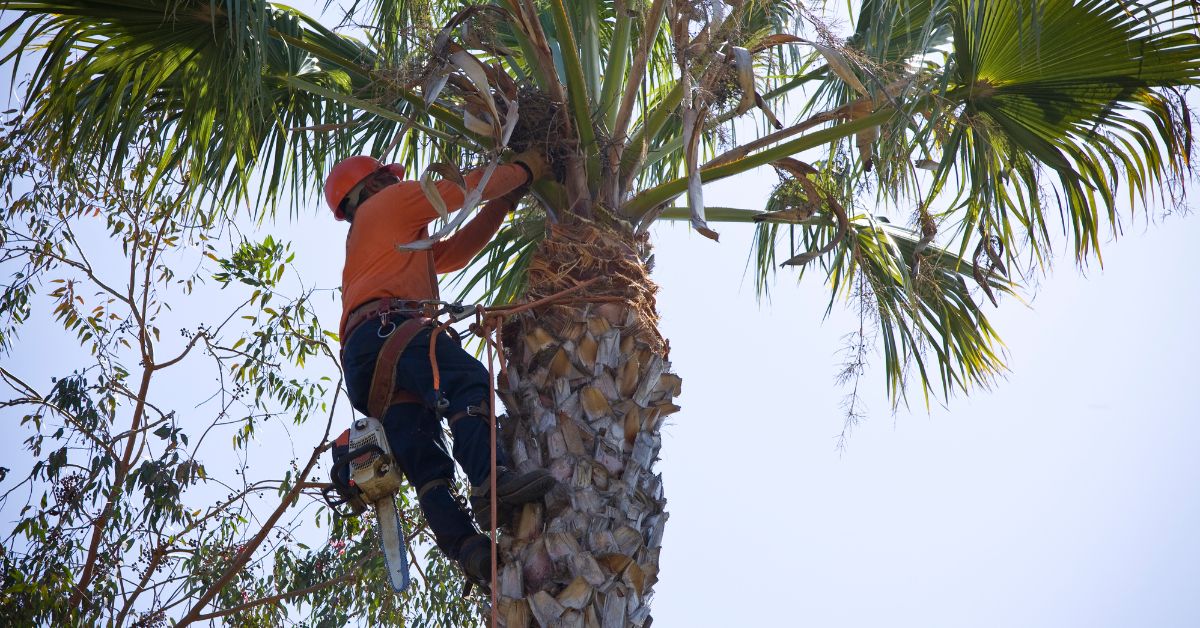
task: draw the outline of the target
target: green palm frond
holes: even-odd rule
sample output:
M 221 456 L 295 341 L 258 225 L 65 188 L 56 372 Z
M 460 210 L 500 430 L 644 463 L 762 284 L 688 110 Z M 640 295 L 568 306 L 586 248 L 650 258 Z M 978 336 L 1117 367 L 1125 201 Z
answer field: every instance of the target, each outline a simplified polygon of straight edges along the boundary
M 40 128 L 57 165 L 68 171 L 73 163 L 90 163 L 89 157 L 101 156 L 115 176 L 138 158 L 128 153 L 139 126 L 149 123 L 161 129 L 160 142 L 168 149 L 161 169 L 184 167 L 192 179 L 228 192 L 246 192 L 248 182 L 244 174 L 271 152 L 268 138 L 283 124 L 322 124 L 340 116 L 311 100 L 295 99 L 271 79 L 300 73 L 321 84 L 344 81 L 345 77 L 311 64 L 265 35 L 271 30 L 298 35 L 299 23 L 293 16 L 269 9 L 263 2 L 189 3 L 143 2 L 137 3 L 98 0 L 72 3 L 8 2 L 8 9 L 27 11 L 3 33 L 10 38 L 27 26 L 21 50 L 43 35 L 49 37 L 29 87 L 37 102 L 29 117 L 29 125 Z
M 965 215 L 959 225 L 962 251 L 977 233 L 995 235 L 1011 245 L 1026 237 L 1039 257 L 1050 249 L 1050 230 L 1040 196 L 1046 184 L 1039 171 L 1045 167 L 1057 178 L 1056 201 L 1078 258 L 1099 254 L 1099 242 L 1106 225 L 1116 231 L 1117 189 L 1127 187 L 1131 198 L 1145 203 L 1152 188 L 1179 175 L 1189 166 L 1192 130 L 1174 115 L 1182 100 L 1168 89 L 1195 84 L 1200 73 L 1200 39 L 1196 37 L 1197 11 L 1194 3 L 1178 0 L 1111 1 L 1107 0 L 1016 2 L 992 3 L 961 0 L 954 6 L 954 51 L 949 71 L 957 85 L 949 92 L 951 112 L 943 112 L 949 130 L 937 185 L 966 188 Z
M 545 216 L 537 213 L 523 213 L 520 217 L 508 224 L 476 257 L 470 264 L 452 278 L 452 284 L 458 288 L 457 299 L 462 301 L 473 299 L 483 303 L 502 305 L 513 303 L 523 294 L 527 278 L 527 271 L 534 252 L 546 233 Z
M 843 50 L 856 69 L 860 80 L 870 89 L 878 91 L 903 74 L 919 71 L 924 56 L 936 53 L 950 41 L 951 23 L 950 0 L 864 0 L 857 13 L 855 31 L 843 44 Z M 852 88 L 827 69 L 827 65 L 820 67 L 824 79 L 808 102 L 804 113 L 843 106 L 858 97 Z
M 935 382 L 940 383 L 940 397 L 947 398 L 955 391 L 965 392 L 977 387 L 987 388 L 1005 370 L 999 336 L 970 293 L 967 281 L 979 281 L 980 274 L 975 265 L 945 249 L 930 246 L 921 254 L 919 270 L 909 265 L 922 238 L 910 231 L 876 223 L 871 227 L 854 230 L 858 249 L 831 281 L 832 287 L 851 290 L 850 277 L 856 266 L 869 292 L 861 292 L 858 298 L 873 298 L 877 307 L 889 392 L 894 396 L 902 396 L 913 382 L 908 381 L 914 366 L 928 404 L 930 392 L 935 392 Z M 980 285 L 990 292 L 1013 293 L 1013 286 L 1001 277 L 991 273 Z
M 822 189 L 845 207 L 862 207 L 867 193 L 883 204 L 917 208 L 900 229 L 875 216 L 886 211 L 815 212 L 799 218 L 728 208 L 708 208 L 707 221 L 761 221 L 754 258 L 762 282 L 781 260 L 804 259 L 801 275 L 821 267 L 836 299 L 857 299 L 875 313 L 892 393 L 902 396 L 907 377 L 943 394 L 986 383 L 1003 368 L 996 334 L 975 304 L 1015 289 L 998 271 L 1047 258 L 1058 220 L 1080 259 L 1097 254 L 1102 233 L 1117 225 L 1118 194 L 1144 206 L 1191 167 L 1190 114 L 1177 90 L 1200 82 L 1199 6 L 1192 0 L 862 0 L 854 32 L 844 41 L 820 28 L 811 10 L 793 0 L 700 3 L 671 0 L 355 0 L 341 25 L 326 24 L 265 0 L 1 0 L 18 18 L 0 31 L 8 63 L 34 59 L 24 126 L 66 176 L 72 163 L 99 164 L 113 176 L 135 167 L 164 173 L 182 171 L 209 208 L 253 196 L 268 207 L 286 192 L 309 193 L 336 160 L 362 151 L 400 160 L 414 173 L 435 160 L 470 166 L 496 150 L 492 137 L 468 131 L 462 117 L 471 92 L 462 80 L 435 91 L 436 79 L 454 71 L 441 34 L 513 83 L 537 87 L 571 115 L 561 141 L 566 182 L 541 181 L 534 187 L 542 207 L 524 211 L 459 279 L 464 288 L 504 302 L 519 294 L 527 262 L 543 232 L 542 216 L 609 210 L 634 223 L 700 216 L 671 208 L 689 188 L 689 167 L 707 184 L 808 151 L 822 151 Z M 680 104 L 704 113 L 698 149 L 686 151 Z M 777 132 L 772 127 L 789 99 L 799 99 L 800 120 Z M 151 127 L 153 162 L 131 149 L 138 127 Z M 675 43 L 683 40 L 688 76 L 682 76 Z M 693 176 L 688 205 L 703 204 Z M 688 31 L 672 30 L 672 19 L 688 21 Z
M 875 142 L 870 155 L 864 157 L 849 137 L 843 140 L 832 150 L 841 154 L 844 160 L 853 162 L 858 151 L 856 167 L 873 171 L 880 181 L 877 191 L 877 200 L 911 197 L 918 186 L 919 173 L 913 168 L 913 153 L 922 151 L 923 132 L 913 124 L 914 104 L 930 93 L 945 92 L 947 79 L 941 72 L 951 34 L 951 0 L 865 0 L 857 15 L 855 31 L 841 48 L 861 81 L 875 99 L 893 105 L 902 112 L 880 128 L 878 137 L 888 137 L 889 141 Z M 834 73 L 826 71 L 823 80 L 804 109 L 805 116 L 846 106 L 862 96 Z M 861 181 L 859 177 L 847 177 L 847 193 Z
M 851 217 L 849 235 L 835 244 L 831 253 L 799 268 L 797 281 L 809 272 L 820 272 L 832 293 L 825 312 L 827 316 L 839 300 L 849 303 L 863 318 L 858 333 L 862 343 L 874 338 L 883 352 L 888 391 L 896 401 L 903 400 L 910 388 L 919 387 L 929 404 L 931 393 L 942 398 L 991 384 L 1005 369 L 1000 338 L 983 311 L 978 307 L 970 285 L 989 295 L 1016 293 L 1014 284 L 943 248 L 921 245 L 921 234 L 896 226 L 879 217 L 863 214 Z M 757 226 L 753 258 L 757 269 L 756 286 L 762 294 L 778 261 L 829 245 L 837 232 L 835 221 L 820 215 L 792 224 L 764 221 Z
M 364 38 L 372 42 L 375 49 L 387 65 L 397 68 L 408 56 L 428 52 L 421 42 L 428 42 L 442 25 L 458 10 L 462 8 L 462 2 L 430 0 L 415 2 L 408 0 L 354 0 L 345 10 L 344 25 L 362 29 Z
M 854 33 L 846 42 L 847 47 L 861 52 L 864 56 L 881 65 L 905 63 L 949 42 L 950 31 L 949 8 L 951 0 L 864 0 L 859 9 Z
M 0 35 L 6 39 L 22 39 L 13 54 L 28 54 L 39 41 L 42 52 L 30 82 L 29 128 L 38 129 L 55 164 L 68 172 L 72 163 L 104 163 L 114 175 L 140 162 L 127 151 L 138 125 L 154 126 L 165 158 L 159 163 L 141 165 L 163 171 L 185 168 L 193 188 L 222 204 L 257 190 L 260 203 L 273 204 L 285 190 L 303 195 L 322 179 L 326 167 L 346 155 L 369 151 L 379 155 L 395 143 L 395 134 L 409 121 L 427 136 L 442 140 L 440 147 L 411 143 L 403 158 L 412 167 L 434 155 L 463 158 L 454 138 L 463 135 L 462 117 L 440 102 L 426 111 L 419 95 L 404 84 L 406 68 L 388 62 L 397 49 L 378 51 L 366 43 L 336 34 L 306 15 L 261 1 L 211 3 L 183 0 L 129 1 L 91 0 L 84 2 L 7 2 L 6 8 L 25 12 Z

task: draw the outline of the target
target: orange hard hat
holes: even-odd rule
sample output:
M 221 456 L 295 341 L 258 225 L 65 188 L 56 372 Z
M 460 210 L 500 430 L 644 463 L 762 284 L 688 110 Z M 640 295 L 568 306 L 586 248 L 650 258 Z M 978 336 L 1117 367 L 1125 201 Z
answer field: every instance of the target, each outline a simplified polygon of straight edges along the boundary
M 340 206 L 348 193 L 369 176 L 381 170 L 385 170 L 401 178 L 405 176 L 405 169 L 399 164 L 390 164 L 386 166 L 374 157 L 361 155 L 345 159 L 337 163 L 331 170 L 326 180 L 324 191 L 326 201 L 337 220 L 345 220 L 345 215 Z

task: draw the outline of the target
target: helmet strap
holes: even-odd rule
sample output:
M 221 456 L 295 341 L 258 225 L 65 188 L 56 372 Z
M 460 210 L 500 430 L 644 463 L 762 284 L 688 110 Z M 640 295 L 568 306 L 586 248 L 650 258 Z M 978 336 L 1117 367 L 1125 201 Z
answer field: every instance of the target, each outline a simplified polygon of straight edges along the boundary
M 357 209 L 358 205 L 364 200 L 366 200 L 363 194 L 366 188 L 366 185 L 370 177 L 364 179 L 353 187 L 346 195 L 341 202 L 340 206 L 344 214 L 348 216 Z
M 382 173 L 388 174 L 398 179 L 400 178 L 384 170 L 379 170 L 366 177 L 352 188 L 343 199 L 340 205 L 344 215 L 349 217 L 351 213 L 355 211 L 360 204 L 369 198 L 372 194 L 367 191 L 367 184 Z

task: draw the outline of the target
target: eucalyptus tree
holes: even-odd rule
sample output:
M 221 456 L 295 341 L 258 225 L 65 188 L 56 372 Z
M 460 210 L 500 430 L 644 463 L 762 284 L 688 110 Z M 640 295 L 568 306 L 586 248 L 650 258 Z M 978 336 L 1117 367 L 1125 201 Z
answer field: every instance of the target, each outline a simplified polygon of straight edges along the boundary
M 498 388 L 510 414 L 501 431 L 519 465 L 548 467 L 565 485 L 560 495 L 515 514 L 502 540 L 497 612 L 500 625 L 647 626 L 666 516 L 661 479 L 653 472 L 663 422 L 682 383 L 669 364 L 669 345 L 657 329 L 648 227 L 660 220 L 687 220 L 698 233 L 717 241 L 721 222 L 758 222 L 756 259 L 762 283 L 778 264 L 821 275 L 835 300 L 858 299 L 866 322 L 876 325 L 890 394 L 899 402 L 909 393 L 945 397 L 989 384 L 1003 368 L 999 339 L 983 308 L 1013 290 L 1024 273 L 1049 262 L 1053 242 L 1064 235 L 1080 261 L 1099 256 L 1100 239 L 1117 233 L 1118 201 L 1126 195 L 1136 208 L 1175 198 L 1188 171 L 1192 134 L 1181 90 L 1200 80 L 1196 6 L 1187 0 L 862 0 L 852 35 L 840 38 L 821 21 L 818 5 L 792 0 L 495 0 L 491 2 L 360 0 L 335 25 L 262 0 L 95 0 L 52 2 L 10 0 L 6 8 L 23 12 L 3 33 L 18 58 L 36 59 L 24 116 L 52 161 L 66 173 L 76 164 L 97 162 L 117 174 L 130 164 L 129 139 L 148 126 L 162 153 L 157 170 L 182 173 L 197 203 L 220 207 L 242 198 L 271 208 L 287 192 L 309 194 L 332 163 L 351 154 L 397 155 L 424 179 L 455 178 L 463 167 L 496 163 L 507 150 L 541 146 L 555 161 L 556 178 L 534 186 L 534 201 L 523 207 L 466 275 L 466 289 L 482 288 L 496 302 L 539 301 L 538 308 L 506 319 L 499 338 L 509 363 Z M 706 208 L 703 185 L 771 164 L 781 179 L 766 208 Z M 780 120 L 785 102 L 798 118 Z

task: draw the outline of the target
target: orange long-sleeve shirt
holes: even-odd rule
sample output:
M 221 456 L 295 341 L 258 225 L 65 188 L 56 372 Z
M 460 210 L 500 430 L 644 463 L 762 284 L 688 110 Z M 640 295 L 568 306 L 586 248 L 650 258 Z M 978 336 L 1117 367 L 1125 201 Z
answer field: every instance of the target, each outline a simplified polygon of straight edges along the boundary
M 358 207 L 348 236 L 342 283 L 343 310 L 339 330 L 344 339 L 345 325 L 350 312 L 366 302 L 380 298 L 419 300 L 437 299 L 439 293 L 435 274 L 461 269 L 481 250 L 498 230 L 505 216 L 512 208 L 511 203 L 498 198 L 527 182 L 527 171 L 520 166 L 512 164 L 497 167 L 484 189 L 483 198 L 489 201 L 476 217 L 466 223 L 452 236 L 434 244 L 430 250 L 414 251 L 398 250 L 396 245 L 428 238 L 428 225 L 439 216 L 416 181 L 403 181 L 378 191 Z M 450 212 L 461 209 L 464 199 L 463 190 L 451 182 L 439 181 L 436 185 Z M 469 190 L 482 178 L 482 170 L 475 170 L 464 176 Z

